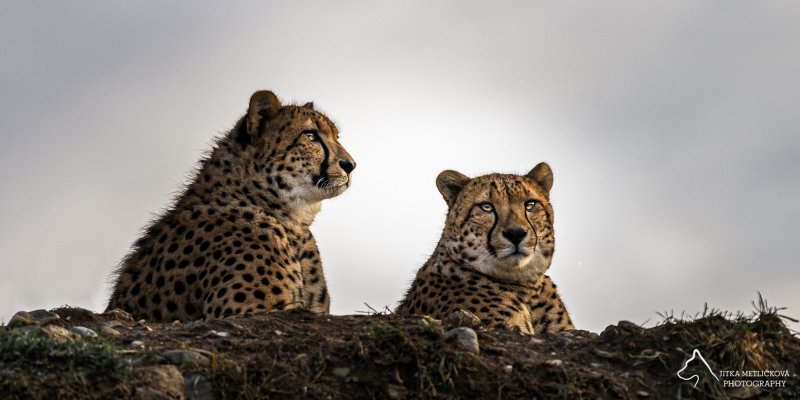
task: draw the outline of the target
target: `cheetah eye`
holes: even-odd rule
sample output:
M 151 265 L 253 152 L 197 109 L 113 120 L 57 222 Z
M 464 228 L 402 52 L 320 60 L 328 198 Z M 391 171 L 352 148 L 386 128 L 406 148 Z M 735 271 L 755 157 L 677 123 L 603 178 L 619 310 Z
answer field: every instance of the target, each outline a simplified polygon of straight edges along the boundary
M 536 200 L 530 200 L 525 203 L 525 207 L 526 211 L 533 211 L 538 203 Z
M 494 211 L 494 207 L 491 203 L 487 202 L 483 202 L 478 205 L 482 211 L 486 212 L 487 213 L 492 212 Z
M 303 133 L 308 139 L 315 142 L 319 142 L 320 141 L 317 130 L 307 130 L 303 131 Z

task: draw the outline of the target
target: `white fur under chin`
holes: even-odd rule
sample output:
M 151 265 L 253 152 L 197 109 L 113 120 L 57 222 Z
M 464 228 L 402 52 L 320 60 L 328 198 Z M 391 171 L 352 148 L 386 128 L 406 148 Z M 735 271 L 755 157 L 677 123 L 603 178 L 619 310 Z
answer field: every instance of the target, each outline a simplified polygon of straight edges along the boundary
M 481 254 L 471 267 L 484 274 L 496 277 L 503 280 L 523 284 L 532 283 L 539 279 L 546 271 L 549 267 L 550 260 L 543 256 L 540 252 L 536 251 L 531 255 L 524 256 L 514 263 L 509 263 L 507 256 L 499 258 L 490 254 L 486 251 Z M 514 250 L 502 251 L 513 255 Z

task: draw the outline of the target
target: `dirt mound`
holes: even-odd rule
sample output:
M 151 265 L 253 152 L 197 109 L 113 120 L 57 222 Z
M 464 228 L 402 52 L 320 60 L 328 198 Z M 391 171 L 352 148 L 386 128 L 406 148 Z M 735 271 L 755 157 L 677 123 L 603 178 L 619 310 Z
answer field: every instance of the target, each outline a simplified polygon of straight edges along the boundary
M 59 309 L 17 314 L 0 332 L 0 398 L 194 398 L 198 399 L 265 398 L 355 399 L 370 398 L 565 398 L 655 398 L 800 398 L 800 380 L 796 374 L 800 365 L 800 338 L 789 332 L 776 312 L 761 312 L 751 317 L 727 317 L 713 312 L 692 321 L 668 320 L 648 330 L 626 321 L 608 327 L 600 334 L 577 330 L 538 338 L 511 332 L 461 327 L 422 317 L 399 317 L 387 315 L 317 316 L 303 312 L 282 312 L 188 323 L 160 324 L 134 320 L 124 312 L 97 314 L 74 308 Z

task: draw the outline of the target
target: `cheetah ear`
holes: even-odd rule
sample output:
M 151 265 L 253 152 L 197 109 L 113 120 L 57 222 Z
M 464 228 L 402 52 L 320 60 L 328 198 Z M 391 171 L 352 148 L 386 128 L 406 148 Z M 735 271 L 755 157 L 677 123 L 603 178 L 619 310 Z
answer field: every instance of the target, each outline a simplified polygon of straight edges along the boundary
M 301 107 L 309 109 L 314 110 L 314 103 L 312 102 L 307 102 Z
M 548 196 L 553 184 L 553 174 L 552 170 L 548 164 L 544 162 L 541 162 L 534 167 L 531 171 L 526 174 L 526 177 L 530 178 L 536 182 L 544 190 Z
M 470 178 L 454 170 L 446 170 L 437 175 L 436 184 L 438 189 L 442 195 L 448 206 L 448 209 L 452 207 L 459 193 L 470 180 Z
M 275 116 L 281 107 L 281 104 L 276 95 L 270 91 L 257 91 L 251 96 L 247 115 L 247 133 L 252 138 L 257 137 L 263 128 L 266 121 Z

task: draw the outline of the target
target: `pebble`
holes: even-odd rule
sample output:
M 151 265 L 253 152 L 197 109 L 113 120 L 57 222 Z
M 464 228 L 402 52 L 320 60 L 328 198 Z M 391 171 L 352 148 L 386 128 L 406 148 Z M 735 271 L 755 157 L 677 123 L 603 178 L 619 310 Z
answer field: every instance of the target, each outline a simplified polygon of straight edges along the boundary
M 214 400 L 215 398 L 212 385 L 208 379 L 207 380 L 203 374 L 193 373 L 184 377 L 184 394 L 186 400 Z
M 476 354 L 480 352 L 478 339 L 477 335 L 473 329 L 468 327 L 459 327 L 448 330 L 445 334 L 445 337 L 448 338 L 455 337 L 459 344 L 466 350 L 471 353 Z
M 535 337 L 531 337 L 529 341 L 529 344 L 534 345 L 540 345 L 546 342 L 542 339 Z
M 145 343 L 141 341 L 137 340 L 135 340 L 130 343 L 130 345 L 131 347 L 141 349 L 145 348 Z
M 182 367 L 188 367 L 207 366 L 211 364 L 209 358 L 197 352 L 189 350 L 169 350 L 162 353 L 162 356 L 172 363 Z
M 502 367 L 503 371 L 504 372 L 508 374 L 512 373 L 513 371 L 513 365 L 506 365 Z
M 83 337 L 88 337 L 93 338 L 98 336 L 96 332 L 94 330 L 81 326 L 75 326 L 70 329 L 71 334 L 72 333 L 77 334 Z
M 643 329 L 640 326 L 630 321 L 624 320 L 620 321 L 619 321 L 617 325 L 619 329 L 620 329 L 626 332 L 639 332 Z
M 203 337 L 218 337 L 225 338 L 230 336 L 230 333 L 222 331 L 210 330 L 203 335 Z
M 642 390 L 639 390 L 635 393 L 640 397 L 649 397 L 650 395 L 650 393 L 646 391 Z
M 99 328 L 100 333 L 106 336 L 116 337 L 121 335 L 121 333 L 117 330 L 105 325 Z
M 150 391 L 160 392 L 167 396 L 167 398 L 178 399 L 184 398 L 184 379 L 179 369 L 173 365 L 157 365 L 155 366 L 143 367 L 137 370 L 145 387 Z M 158 395 L 146 398 L 159 398 Z M 154 395 L 158 393 L 151 393 Z
M 42 327 L 42 331 L 45 332 L 50 339 L 58 343 L 62 343 L 68 339 L 72 337 L 70 331 L 63 327 L 56 325 L 50 325 L 43 328 Z
M 472 313 L 468 311 L 462 309 L 458 309 L 446 317 L 443 321 L 446 324 L 450 326 L 459 326 L 464 327 L 477 328 L 481 326 L 481 321 L 479 317 Z
M 554 367 L 560 367 L 563 365 L 563 361 L 559 359 L 553 359 L 552 360 L 548 360 L 547 359 L 546 364 Z
M 614 360 L 620 360 L 621 358 L 619 354 L 599 349 L 594 349 L 592 352 L 597 356 L 602 358 Z
M 104 313 L 101 315 L 114 318 L 116 320 L 126 321 L 130 321 L 132 322 L 134 320 L 132 316 L 127 312 L 117 308 L 115 308 Z
M 336 377 L 344 378 L 350 373 L 350 369 L 346 367 L 336 367 L 338 368 L 333 368 L 332 371 L 333 375 L 338 376 Z

